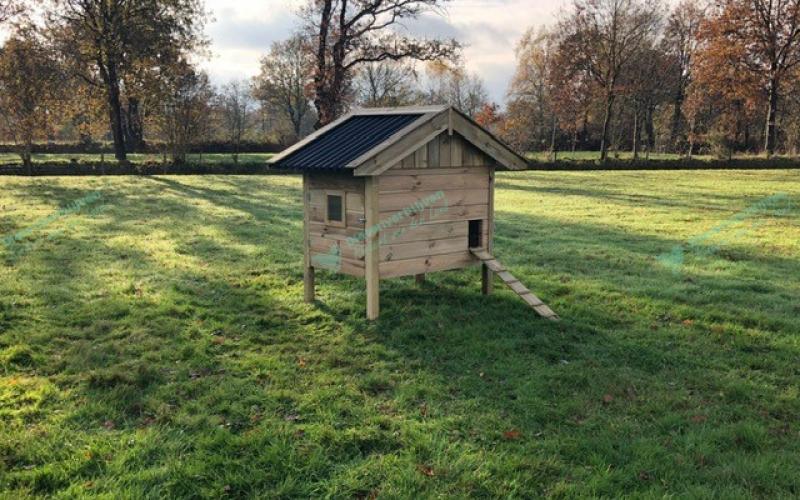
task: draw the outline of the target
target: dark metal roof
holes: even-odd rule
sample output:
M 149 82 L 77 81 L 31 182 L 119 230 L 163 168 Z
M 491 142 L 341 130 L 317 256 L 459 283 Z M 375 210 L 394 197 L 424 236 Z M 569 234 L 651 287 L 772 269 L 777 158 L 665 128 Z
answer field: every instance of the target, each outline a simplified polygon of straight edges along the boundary
M 418 114 L 393 114 L 355 115 L 329 130 L 294 152 L 274 163 L 274 168 L 287 169 L 343 169 L 351 162 L 378 145 L 422 116 L 419 112 Z

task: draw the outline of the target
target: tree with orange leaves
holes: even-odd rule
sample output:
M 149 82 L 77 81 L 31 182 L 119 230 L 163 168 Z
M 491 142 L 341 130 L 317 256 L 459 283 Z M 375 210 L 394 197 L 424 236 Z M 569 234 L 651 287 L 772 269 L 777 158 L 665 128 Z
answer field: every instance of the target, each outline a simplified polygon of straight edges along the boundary
M 562 59 L 569 62 L 569 68 L 575 73 L 581 72 L 588 76 L 601 91 L 604 103 L 604 115 L 602 129 L 600 159 L 606 161 L 609 143 L 609 134 L 615 102 L 620 93 L 620 82 L 630 64 L 639 54 L 642 47 L 648 45 L 657 33 L 661 19 L 661 3 L 657 0 L 573 0 L 572 11 L 562 17 L 558 25 L 559 41 L 559 50 L 563 55 Z
M 721 0 L 708 20 L 701 24 L 699 35 L 704 63 L 709 67 L 729 69 L 720 76 L 724 79 L 730 77 L 733 71 L 743 89 L 748 82 L 757 84 L 765 98 L 767 111 L 764 132 L 764 150 L 768 156 L 775 153 L 777 138 L 776 122 L 781 102 L 781 95 L 794 68 L 800 64 L 800 0 Z

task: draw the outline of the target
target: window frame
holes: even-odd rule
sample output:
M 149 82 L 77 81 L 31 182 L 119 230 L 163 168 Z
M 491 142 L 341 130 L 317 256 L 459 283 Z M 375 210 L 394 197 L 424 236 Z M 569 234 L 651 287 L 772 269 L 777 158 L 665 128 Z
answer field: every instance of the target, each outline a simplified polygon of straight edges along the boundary
M 327 225 L 342 227 L 346 227 L 346 220 L 347 216 L 346 207 L 346 192 L 343 190 L 325 190 L 325 221 Z M 338 196 L 341 200 L 341 220 L 334 220 L 330 218 L 329 207 L 330 209 L 329 198 L 331 196 Z

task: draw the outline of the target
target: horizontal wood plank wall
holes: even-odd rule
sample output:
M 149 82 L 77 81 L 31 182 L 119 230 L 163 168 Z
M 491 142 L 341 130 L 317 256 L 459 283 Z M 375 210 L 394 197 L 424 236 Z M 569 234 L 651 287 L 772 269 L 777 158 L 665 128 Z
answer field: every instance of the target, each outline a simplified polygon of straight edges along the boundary
M 361 277 L 365 275 L 363 233 L 365 228 L 364 217 L 364 179 L 352 176 L 351 171 L 345 174 L 317 172 L 309 172 L 307 176 L 308 180 L 310 200 L 309 207 L 309 250 L 314 267 Z M 328 191 L 345 191 L 346 226 L 342 227 L 325 224 L 325 213 L 326 195 Z
M 483 219 L 483 242 L 488 240 L 490 166 L 494 163 L 490 158 L 456 134 L 444 133 L 396 164 L 378 177 L 380 219 L 382 223 L 379 264 L 381 278 L 404 276 L 465 267 L 479 263 L 468 251 L 468 220 Z

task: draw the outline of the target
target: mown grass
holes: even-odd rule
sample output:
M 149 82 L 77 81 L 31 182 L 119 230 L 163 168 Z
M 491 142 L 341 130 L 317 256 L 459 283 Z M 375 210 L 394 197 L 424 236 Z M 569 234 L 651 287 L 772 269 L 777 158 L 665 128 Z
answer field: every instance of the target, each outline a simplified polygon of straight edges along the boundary
M 556 159 L 564 161 L 600 161 L 600 151 L 558 151 Z M 641 160 L 649 159 L 656 160 L 681 160 L 683 155 L 675 153 L 652 153 L 648 154 L 643 152 L 639 155 Z M 548 162 L 552 160 L 552 154 L 548 151 L 531 152 L 526 155 L 529 159 L 542 162 Z M 633 153 L 629 151 L 611 151 L 609 154 L 609 159 L 633 160 Z M 703 155 L 698 155 L 694 158 L 701 159 L 711 159 L 713 156 Z
M 541 320 L 507 289 L 482 298 L 477 269 L 435 274 L 420 290 L 409 278 L 383 282 L 381 319 L 372 325 L 364 320 L 363 282 L 353 278 L 319 273 L 319 305 L 302 303 L 300 182 L 294 177 L 0 178 L 0 236 L 35 228 L 23 241 L 0 249 L 0 496 L 112 497 L 116 498 L 245 496 L 280 497 L 571 497 L 575 496 L 784 497 L 800 496 L 800 220 L 800 177 L 796 171 L 701 171 L 693 172 L 525 172 L 498 175 L 496 255 L 563 317 L 559 324 Z M 759 201 L 781 192 L 788 202 L 741 214 Z M 76 209 L 71 203 L 99 190 L 104 198 Z M 682 244 L 683 266 L 667 259 Z M 66 206 L 60 218 L 36 224 Z
M 73 161 L 81 163 L 96 163 L 104 161 L 110 164 L 116 163 L 113 154 L 65 154 L 35 154 L 31 156 L 34 164 L 48 163 L 53 164 L 69 163 Z M 187 164 L 234 164 L 232 154 L 216 153 L 207 153 L 205 154 L 187 154 Z M 247 164 L 266 163 L 272 155 L 271 153 L 240 153 L 238 163 Z M 128 154 L 129 161 L 135 164 L 148 163 L 160 163 L 164 160 L 161 154 Z M 16 165 L 20 163 L 19 155 L 12 153 L 0 153 L 0 165 Z

